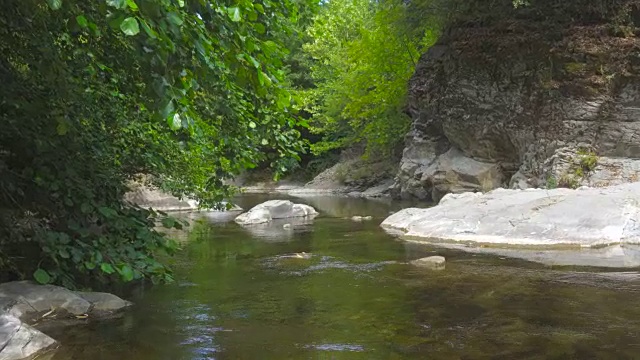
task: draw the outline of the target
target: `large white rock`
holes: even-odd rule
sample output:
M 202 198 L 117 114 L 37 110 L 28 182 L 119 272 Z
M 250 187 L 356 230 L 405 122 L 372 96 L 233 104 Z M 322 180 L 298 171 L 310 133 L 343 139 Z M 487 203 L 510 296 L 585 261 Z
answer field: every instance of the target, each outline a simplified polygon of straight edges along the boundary
M 514 190 L 498 189 L 485 194 L 470 194 L 446 195 L 437 206 L 425 209 L 410 208 L 391 215 L 380 225 L 384 228 L 402 232 L 407 238 L 431 239 L 458 242 L 482 243 L 544 247 L 561 245 L 566 246 L 595 247 L 618 244 L 640 244 L 640 182 L 603 188 L 563 189 L 546 190 L 542 189 Z
M 236 217 L 235 221 L 240 224 L 258 224 L 270 222 L 275 219 L 279 219 L 303 217 L 312 217 L 318 214 L 318 213 L 313 207 L 302 204 L 295 204 L 287 200 L 270 200 L 256 206 L 251 209 L 247 212 Z

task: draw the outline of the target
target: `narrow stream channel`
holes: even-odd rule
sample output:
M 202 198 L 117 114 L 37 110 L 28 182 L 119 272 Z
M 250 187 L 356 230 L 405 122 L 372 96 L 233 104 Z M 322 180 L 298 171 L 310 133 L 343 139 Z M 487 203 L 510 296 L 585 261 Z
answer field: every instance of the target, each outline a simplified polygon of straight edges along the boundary
M 288 230 L 277 224 L 270 227 L 244 228 L 219 216 L 200 219 L 182 239 L 184 250 L 173 260 L 176 280 L 174 284 L 137 290 L 131 297 L 137 305 L 121 319 L 61 329 L 52 336 L 64 344 L 53 359 L 129 360 L 166 359 L 568 359 L 636 359 L 640 353 L 640 282 L 631 277 L 613 275 L 606 277 L 497 257 L 404 243 L 385 233 L 378 225 L 389 213 L 404 205 L 375 200 L 322 197 L 294 199 L 316 207 L 323 214 L 310 224 L 295 224 Z M 446 271 L 436 272 L 415 268 L 405 263 L 409 260 L 436 254 L 447 257 Z M 263 196 L 246 195 L 237 200 L 246 209 L 267 199 Z M 373 215 L 374 221 L 356 223 L 347 218 L 353 215 Z

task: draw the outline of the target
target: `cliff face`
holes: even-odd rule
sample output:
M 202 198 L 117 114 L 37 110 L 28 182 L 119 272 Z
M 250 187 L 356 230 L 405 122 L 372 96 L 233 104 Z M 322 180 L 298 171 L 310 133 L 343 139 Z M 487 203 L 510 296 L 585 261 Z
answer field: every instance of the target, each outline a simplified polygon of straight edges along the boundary
M 638 1 L 608 0 L 559 2 L 551 0 L 533 0 L 530 7 L 514 9 L 511 0 L 492 2 L 475 0 L 479 5 L 452 21 L 437 44 L 422 56 L 410 84 L 409 112 L 413 120 L 394 190 L 395 196 L 439 200 L 445 193 L 493 189 L 502 186 L 517 188 L 591 185 L 600 186 L 640 180 L 640 5 Z

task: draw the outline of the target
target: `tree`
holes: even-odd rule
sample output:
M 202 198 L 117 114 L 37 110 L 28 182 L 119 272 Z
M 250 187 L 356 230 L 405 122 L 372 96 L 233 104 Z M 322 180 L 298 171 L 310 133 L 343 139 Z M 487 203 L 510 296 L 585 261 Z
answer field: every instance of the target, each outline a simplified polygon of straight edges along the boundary
M 0 272 L 70 286 L 102 281 L 142 279 L 148 277 L 155 281 L 171 279 L 169 270 L 153 258 L 159 252 L 173 252 L 177 245 L 153 228 L 158 221 L 169 227 L 183 226 L 175 219 L 123 202 L 128 182 L 140 174 L 151 174 L 154 184 L 177 195 L 189 195 L 202 201 L 203 206 L 214 206 L 233 192 L 222 180 L 264 160 L 282 172 L 301 149 L 296 119 L 291 112 L 291 94 L 284 86 L 285 74 L 283 62 L 287 52 L 280 35 L 291 31 L 296 8 L 290 1 L 122 0 L 88 1 L 66 0 L 15 0 L 6 5 L 0 15 L 0 80 L 0 118 L 3 124 L 0 143 Z M 265 146 L 275 149 L 268 159 L 262 151 Z
M 421 53 L 436 40 L 437 29 L 426 26 L 425 22 L 409 23 L 412 6 L 398 0 L 389 0 L 374 2 L 363 0 L 338 0 L 325 3 L 323 8 L 308 31 L 312 39 L 303 47 L 313 60 L 311 68 L 316 87 L 302 92 L 309 112 L 313 114 L 311 123 L 313 131 L 323 134 L 324 140 L 313 145 L 312 150 L 317 153 L 350 146 L 356 143 L 366 143 L 367 155 L 387 156 L 396 150 L 408 128 L 410 120 L 403 112 L 408 80 Z

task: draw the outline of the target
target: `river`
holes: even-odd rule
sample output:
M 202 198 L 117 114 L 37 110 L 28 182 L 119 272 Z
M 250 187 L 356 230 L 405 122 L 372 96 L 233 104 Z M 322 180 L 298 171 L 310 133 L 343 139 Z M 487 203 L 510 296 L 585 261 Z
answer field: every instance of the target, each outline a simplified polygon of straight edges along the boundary
M 172 359 L 571 359 L 635 359 L 640 353 L 640 282 L 620 273 L 601 274 L 546 266 L 523 261 L 401 242 L 379 228 L 378 224 L 391 212 L 407 205 L 376 200 L 318 197 L 295 200 L 315 206 L 322 214 L 311 223 L 300 223 L 286 229 L 280 223 L 270 227 L 243 228 L 219 214 L 195 221 L 187 234 L 179 234 L 184 249 L 172 260 L 176 281 L 169 285 L 141 287 L 127 296 L 137 305 L 120 319 L 104 322 L 94 322 L 55 331 L 51 335 L 63 344 L 53 359 L 129 360 Z M 447 257 L 446 270 L 437 272 L 413 267 L 406 261 L 435 254 Z M 264 196 L 246 195 L 236 201 L 246 209 L 268 198 Z M 354 222 L 348 218 L 353 215 L 373 215 L 374 221 Z

